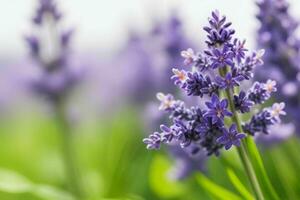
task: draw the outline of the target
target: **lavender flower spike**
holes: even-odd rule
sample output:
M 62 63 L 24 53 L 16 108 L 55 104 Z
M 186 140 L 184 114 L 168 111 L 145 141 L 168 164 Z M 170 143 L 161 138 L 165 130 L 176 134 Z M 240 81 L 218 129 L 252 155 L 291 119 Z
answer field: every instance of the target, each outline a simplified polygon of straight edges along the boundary
M 257 31 L 257 46 L 266 50 L 263 68 L 256 68 L 256 80 L 264 81 L 270 78 L 274 79 L 277 83 L 277 87 L 278 91 L 275 96 L 276 101 L 286 101 L 286 109 L 290 116 L 284 116 L 283 121 L 288 124 L 293 123 L 296 127 L 295 133 L 300 133 L 300 104 L 298 92 L 300 88 L 299 79 L 300 70 L 299 66 L 300 58 L 300 40 L 297 33 L 299 30 L 299 22 L 295 17 L 291 15 L 290 6 L 287 0 L 261 0 L 256 3 L 259 10 L 258 14 L 256 16 L 260 24 L 259 28 Z M 287 129 L 281 128 L 281 130 L 294 130 L 292 129 Z M 286 133 L 282 134 L 289 136 L 292 134 Z
M 276 91 L 275 82 L 269 80 L 265 83 L 255 82 L 251 88 L 247 91 L 236 94 L 239 90 L 239 86 L 243 81 L 251 79 L 253 74 L 252 70 L 256 67 L 262 64 L 262 51 L 246 53 L 245 41 L 233 38 L 235 31 L 231 28 L 231 23 L 226 21 L 226 17 L 222 17 L 215 11 L 209 19 L 209 26 L 203 28 L 208 33 L 206 42 L 207 49 L 196 54 L 190 50 L 182 53 L 188 63 L 193 65 L 190 69 L 180 71 L 173 68 L 175 74 L 172 78 L 175 84 L 189 96 L 191 95 L 199 97 L 203 102 L 205 97 L 211 100 L 205 103 L 207 108 L 198 105 L 188 108 L 184 101 L 172 100 L 172 107 L 168 100 L 166 106 L 163 106 L 172 120 L 171 125 L 163 129 L 161 135 L 161 139 L 156 137 L 150 142 L 147 138 L 145 141 L 155 147 L 161 143 L 174 144 L 181 148 L 198 147 L 195 149 L 203 149 L 209 155 L 219 155 L 220 151 L 224 146 L 227 151 L 233 146 L 238 146 L 239 154 L 242 160 L 249 160 L 247 153 L 247 144 L 240 145 L 244 137 L 250 137 L 256 134 L 263 133 L 268 133 L 271 126 L 279 122 L 279 116 L 286 114 L 283 110 L 285 104 L 276 104 L 271 108 L 266 108 L 259 112 L 253 115 L 252 105 L 262 103 L 270 98 L 272 93 Z M 254 174 L 248 178 L 252 183 L 254 194 L 257 199 L 264 199 L 256 176 L 251 162 L 243 163 L 247 174 Z M 252 117 L 249 122 L 241 121 L 238 110 L 241 113 L 249 112 Z M 225 122 L 225 117 L 228 118 L 231 123 Z

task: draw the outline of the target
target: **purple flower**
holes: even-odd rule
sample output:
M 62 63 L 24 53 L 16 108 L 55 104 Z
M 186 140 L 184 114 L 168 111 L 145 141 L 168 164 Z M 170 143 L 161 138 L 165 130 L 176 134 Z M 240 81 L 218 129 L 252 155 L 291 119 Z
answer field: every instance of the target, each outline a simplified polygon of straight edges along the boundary
M 174 74 L 171 78 L 174 82 L 176 85 L 183 86 L 187 79 L 187 74 L 184 70 L 180 70 L 173 68 L 172 71 Z
M 245 79 L 243 77 L 239 75 L 235 77 L 234 78 L 230 72 L 228 72 L 225 76 L 224 78 L 220 76 L 217 76 L 216 78 L 216 82 L 220 88 L 224 89 L 229 88 L 234 88 L 235 86 L 239 86 L 241 81 Z
M 285 106 L 285 104 L 283 103 L 275 103 L 272 107 L 268 108 L 266 108 L 262 111 L 254 115 L 249 122 L 244 124 L 243 127 L 244 131 L 252 135 L 255 135 L 255 133 L 260 133 L 269 134 L 269 127 L 279 122 L 280 121 L 279 116 L 282 115 L 286 115 L 286 112 L 284 111 L 283 110 Z
M 30 51 L 32 55 L 33 57 L 34 55 L 34 57 L 39 55 L 40 51 L 40 46 L 39 41 L 36 36 L 30 35 L 32 36 L 27 36 L 25 37 L 25 41 L 26 41 L 30 49 Z
M 194 63 L 196 56 L 194 53 L 193 49 L 189 48 L 186 50 L 181 52 L 181 55 L 184 59 L 185 57 L 184 63 L 185 65 L 189 65 L 193 63 Z
M 255 82 L 251 88 L 249 90 L 247 95 L 248 99 L 256 104 L 261 104 L 263 103 L 271 97 L 269 96 L 271 96 L 269 91 L 264 83 Z
M 248 99 L 245 92 L 243 91 L 242 91 L 238 94 L 240 95 L 234 95 L 234 103 L 235 109 L 239 110 L 242 113 L 250 112 L 250 108 L 254 105 L 254 103 Z
M 39 4 L 39 8 L 38 6 L 35 16 L 33 18 L 33 22 L 37 25 L 42 25 L 43 22 L 46 14 L 50 15 L 53 19 L 53 20 L 58 21 L 61 19 L 62 15 L 57 9 L 56 5 L 53 0 L 40 0 Z
M 185 149 L 193 146 L 196 151 L 203 149 L 207 155 L 218 155 L 221 148 L 225 145 L 225 149 L 229 149 L 233 145 L 239 146 L 241 138 L 247 137 L 245 134 L 237 132 L 235 124 L 224 123 L 225 117 L 232 117 L 230 121 L 236 121 L 236 111 L 243 113 L 251 111 L 251 107 L 255 104 L 262 103 L 270 98 L 272 92 L 276 92 L 275 82 L 271 81 L 264 83 L 255 82 L 246 94 L 243 91 L 238 94 L 232 89 L 239 86 L 243 81 L 251 79 L 253 74 L 252 70 L 257 66 L 262 64 L 261 58 L 264 52 L 263 50 L 246 55 L 247 50 L 244 46 L 245 42 L 237 39 L 232 39 L 235 30 L 229 28 L 232 23 L 226 23 L 226 17 L 220 17 L 217 12 L 213 12 L 212 17 L 209 21 L 210 26 L 204 28 L 208 35 L 207 45 L 208 49 L 202 52 L 196 54 L 192 51 L 184 51 L 185 62 L 190 64 L 194 63 L 195 67 L 191 71 L 186 70 L 182 71 L 174 70 L 175 76 L 171 77 L 175 80 L 175 85 L 179 85 L 179 87 L 189 95 L 198 96 L 203 100 L 203 98 L 211 97 L 210 101 L 206 102 L 207 110 L 202 109 L 202 105 L 197 105 L 190 108 L 186 106 L 184 101 L 180 101 L 169 98 L 163 106 L 168 111 L 173 122 L 171 126 L 165 131 L 169 134 L 171 129 L 172 135 L 168 141 L 168 144 L 176 144 Z M 279 116 L 286 114 L 283 110 L 285 104 L 276 104 L 271 108 L 265 109 L 257 114 L 253 115 L 250 121 L 242 124 L 243 132 L 253 135 L 258 132 L 267 133 L 270 126 L 279 122 Z M 218 96 L 225 93 L 225 89 L 227 98 L 221 99 Z M 230 112 L 228 107 L 230 102 Z M 226 126 L 230 126 L 229 130 Z
M 143 141 L 146 145 L 147 143 L 147 149 L 160 149 L 161 144 L 163 143 L 163 139 L 161 134 L 157 132 L 155 132 L 152 134 L 148 136 L 150 137 L 143 139 Z
M 224 16 L 220 17 L 218 11 L 214 11 L 213 13 L 212 11 L 212 18 L 209 18 L 209 25 L 211 26 L 207 26 L 203 28 L 208 34 L 208 36 L 207 34 L 208 39 L 206 42 L 209 47 L 216 47 L 221 46 L 225 43 L 231 40 L 232 36 L 235 32 L 234 30 L 230 28 L 231 24 L 231 22 L 226 22 L 226 17 Z
M 239 63 L 245 58 L 245 52 L 248 51 L 245 47 L 244 49 L 244 46 L 246 42 L 246 40 L 241 41 L 237 39 L 234 39 L 233 43 L 233 47 L 232 50 Z
M 221 122 L 223 121 L 225 116 L 229 116 L 228 117 L 232 116 L 232 114 L 231 112 L 227 110 L 228 104 L 228 100 L 226 99 L 224 99 L 220 101 L 218 96 L 214 94 L 213 93 L 211 100 L 211 102 L 207 102 L 205 103 L 209 110 L 208 111 L 206 115 L 206 117 L 211 117 L 213 123 Z
M 206 51 L 207 54 L 211 56 L 211 63 L 212 61 L 211 68 L 214 69 L 224 67 L 228 65 L 233 67 L 234 65 L 232 58 L 233 60 L 233 52 L 229 50 L 229 48 L 225 46 L 224 46 L 221 52 L 219 49 L 213 49 L 212 52 Z
M 225 127 L 223 130 L 223 135 L 217 139 L 217 142 L 225 145 L 225 149 L 227 150 L 231 148 L 233 146 L 231 145 L 240 146 L 240 140 L 247 136 L 246 135 L 242 133 L 238 133 L 237 129 L 235 124 L 232 124 L 228 131 Z
M 71 90 L 78 82 L 82 73 L 82 70 L 75 69 L 75 67 L 70 65 L 71 61 L 69 53 L 69 48 L 70 38 L 73 32 L 71 28 L 67 31 L 59 28 L 58 21 L 61 20 L 61 15 L 56 6 L 53 0 L 39 0 L 39 5 L 32 25 L 41 30 L 50 31 L 52 35 L 54 30 L 58 36 L 57 41 L 49 41 L 58 45 L 56 47 L 52 52 L 44 51 L 48 48 L 47 45 L 40 46 L 41 40 L 46 40 L 49 38 L 44 38 L 43 35 L 35 35 L 29 34 L 25 39 L 29 46 L 33 59 L 36 61 L 38 74 L 35 78 L 30 81 L 29 86 L 38 94 L 46 97 L 52 103 L 57 103 L 68 94 Z M 50 29 L 45 29 L 46 25 L 51 23 Z
M 187 75 L 187 81 L 186 79 L 184 86 L 183 84 L 183 89 L 186 91 L 188 96 L 192 95 L 193 96 L 198 96 L 202 97 L 204 94 L 208 94 L 210 95 L 215 92 L 216 92 L 218 88 L 216 84 L 212 82 L 209 76 L 202 75 L 201 73 L 197 72 L 189 72 Z
M 300 88 L 299 79 L 299 74 L 300 70 L 299 66 L 300 56 L 300 42 L 298 33 L 299 29 L 299 22 L 291 13 L 289 4 L 287 0 L 262 0 L 256 3 L 259 9 L 257 16 L 260 25 L 257 31 L 257 46 L 266 50 L 266 54 L 264 58 L 264 65 L 261 67 L 256 69 L 256 80 L 265 81 L 272 77 L 277 83 L 277 87 L 278 91 L 274 98 L 278 101 L 286 101 L 286 109 L 290 115 L 283 118 L 285 123 L 293 122 L 296 127 L 295 133 L 300 133 L 300 126 L 298 126 L 300 118 L 299 111 L 299 104 L 300 104 L 298 92 Z

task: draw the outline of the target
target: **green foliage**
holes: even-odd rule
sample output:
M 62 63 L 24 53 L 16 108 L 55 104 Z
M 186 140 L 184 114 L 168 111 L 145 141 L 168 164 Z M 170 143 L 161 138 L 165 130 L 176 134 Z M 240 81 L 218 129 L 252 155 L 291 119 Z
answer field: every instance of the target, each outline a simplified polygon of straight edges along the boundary
M 133 108 L 127 108 L 107 118 L 97 118 L 73 123 L 73 138 L 76 149 L 75 153 L 85 191 L 88 195 L 87 200 L 170 200 L 249 199 L 253 199 L 247 178 L 235 151 L 223 152 L 220 157 L 211 157 L 208 162 L 206 173 L 202 174 L 198 173 L 184 180 L 175 180 L 170 178 L 169 173 L 174 162 L 165 151 L 158 152 L 146 150 L 144 145 L 141 141 L 146 134 L 139 117 Z M 68 189 L 61 151 L 61 136 L 54 119 L 50 116 L 36 112 L 30 112 L 1 119 L 0 124 L 0 200 L 13 200 L 17 199 L 28 200 L 42 199 L 49 200 L 55 199 L 70 200 L 74 199 Z M 269 148 L 262 148 L 262 157 L 257 157 L 256 149 L 250 148 L 250 153 L 260 176 L 260 180 L 267 194 L 272 194 L 263 179 L 266 174 L 270 178 L 270 182 L 280 199 L 300 199 L 300 181 L 298 177 L 300 169 L 300 161 L 299 157 L 300 147 L 298 138 L 293 138 L 288 141 Z M 271 195 L 265 199 L 274 199 Z

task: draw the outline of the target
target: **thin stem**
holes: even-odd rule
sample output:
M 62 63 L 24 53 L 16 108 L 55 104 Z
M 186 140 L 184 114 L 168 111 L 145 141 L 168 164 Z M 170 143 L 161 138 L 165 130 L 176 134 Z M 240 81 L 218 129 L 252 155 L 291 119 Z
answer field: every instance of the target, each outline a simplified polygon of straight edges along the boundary
M 259 200 L 263 200 L 264 198 L 257 178 L 253 167 L 248 155 L 247 151 L 247 147 L 244 141 L 242 141 L 241 146 L 238 148 L 237 148 L 239 156 L 245 169 L 245 170 L 250 181 L 251 186 L 257 199 Z M 233 114 L 233 120 L 236 124 L 237 126 L 238 132 L 242 133 L 243 131 L 240 120 L 238 114 L 234 108 L 233 100 L 229 90 L 227 88 L 226 93 L 226 95 L 228 99 L 230 108 Z
M 57 122 L 59 126 L 61 132 L 62 140 L 62 151 L 64 159 L 64 163 L 66 172 L 68 178 L 69 186 L 71 190 L 78 200 L 83 198 L 83 193 L 77 168 L 74 156 L 74 150 L 72 140 L 72 135 L 69 124 L 64 112 L 64 106 L 62 102 L 58 102 L 57 106 L 56 107 L 56 114 Z
M 242 162 L 244 168 L 248 177 L 249 181 L 255 196 L 257 200 L 264 200 L 264 197 L 260 186 L 252 164 L 248 155 L 246 142 L 242 141 L 241 146 L 237 148 L 238 154 Z M 226 89 L 226 93 L 225 93 L 228 100 L 230 109 L 233 115 L 233 121 L 236 123 L 237 127 L 239 133 L 242 133 L 243 131 L 241 124 L 238 114 L 235 109 L 234 104 L 234 103 L 230 89 Z M 225 76 L 226 72 L 226 69 L 220 69 L 219 72 L 221 76 Z

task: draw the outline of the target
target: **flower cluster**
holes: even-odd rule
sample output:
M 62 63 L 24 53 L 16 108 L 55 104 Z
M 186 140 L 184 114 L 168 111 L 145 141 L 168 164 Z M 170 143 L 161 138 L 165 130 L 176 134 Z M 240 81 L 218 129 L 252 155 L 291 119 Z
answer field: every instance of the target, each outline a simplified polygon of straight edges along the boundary
M 68 57 L 69 53 L 69 46 L 71 38 L 73 34 L 73 29 L 63 30 L 59 31 L 58 26 L 62 18 L 62 14 L 57 9 L 56 5 L 53 0 L 40 0 L 38 7 L 32 21 L 33 25 L 39 29 L 41 29 L 40 34 L 31 34 L 26 36 L 25 39 L 29 47 L 32 56 L 35 62 L 39 65 L 38 74 L 31 83 L 31 85 L 35 92 L 45 95 L 51 102 L 56 102 L 70 90 L 78 80 L 80 75 L 80 72 L 70 66 Z M 48 40 L 49 37 L 51 41 Z
M 233 145 L 239 146 L 242 139 L 247 135 L 254 135 L 261 132 L 268 133 L 268 128 L 274 124 L 280 122 L 279 116 L 286 114 L 283 110 L 285 103 L 275 104 L 270 108 L 266 108 L 262 111 L 254 115 L 249 122 L 240 123 L 238 114 L 250 112 L 252 107 L 256 104 L 261 104 L 270 98 L 272 92 L 276 91 L 276 82 L 269 80 L 265 83 L 255 82 L 249 90 L 237 92 L 242 82 L 250 79 L 253 75 L 253 69 L 257 66 L 262 64 L 262 59 L 263 51 L 246 54 L 248 50 L 244 47 L 245 41 L 240 41 L 234 37 L 235 30 L 231 28 L 231 23 L 226 22 L 226 18 L 215 11 L 209 19 L 209 26 L 203 28 L 208 33 L 206 42 L 208 48 L 202 52 L 195 54 L 193 50 L 189 49 L 180 53 L 184 58 L 184 65 L 192 67 L 191 71 L 174 69 L 172 79 L 176 85 L 180 87 L 189 96 L 195 96 L 209 100 L 205 102 L 205 108 L 199 105 L 188 108 L 183 101 L 177 100 L 170 94 L 165 95 L 160 92 L 157 96 L 161 102 L 160 109 L 169 113 L 173 122 L 172 126 L 160 125 L 161 131 L 152 134 L 143 140 L 147 145 L 147 149 L 159 149 L 162 144 L 178 144 L 182 148 L 197 147 L 193 154 L 205 151 L 207 155 L 218 155 L 221 148 L 230 149 Z
M 300 88 L 299 79 L 300 75 L 299 72 L 300 68 L 299 64 L 300 58 L 300 42 L 296 35 L 299 26 L 297 21 L 289 14 L 289 5 L 286 0 L 262 0 L 256 3 L 259 9 L 257 17 L 260 23 L 257 36 L 257 44 L 259 48 L 263 48 L 266 50 L 266 54 L 264 58 L 264 67 L 256 69 L 256 80 L 265 80 L 270 77 L 277 81 L 278 93 L 275 97 L 277 100 L 282 101 L 282 100 L 286 101 L 287 105 L 286 109 L 290 115 L 285 118 L 285 122 L 291 121 L 296 125 L 298 130 L 300 130 L 300 126 L 298 122 L 300 118 L 299 97 L 298 92 Z M 291 130 L 290 128 L 285 130 Z

